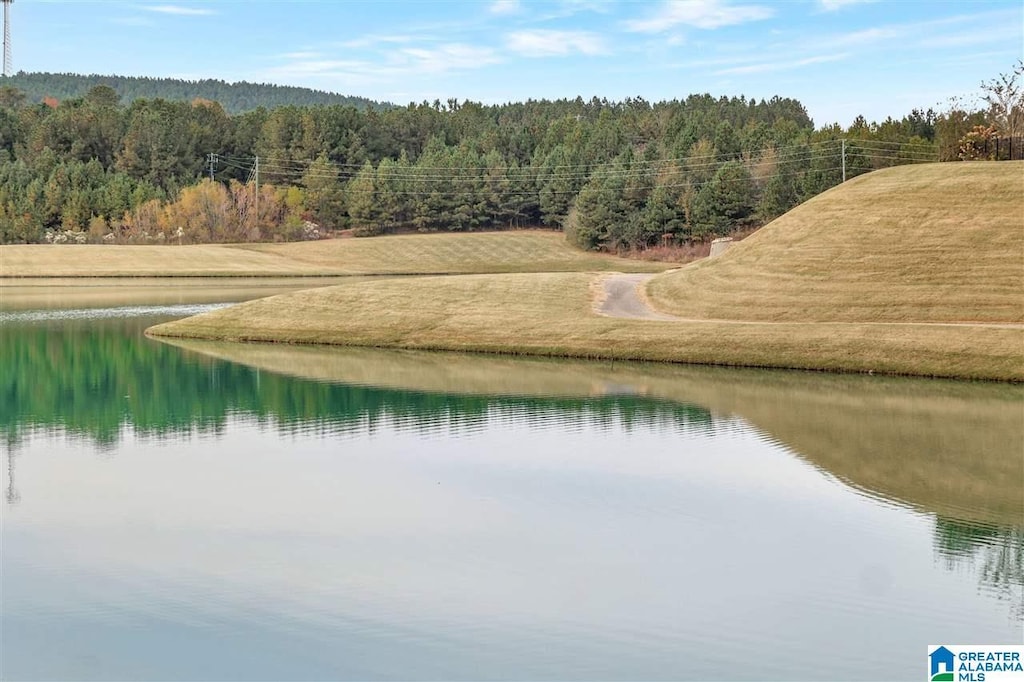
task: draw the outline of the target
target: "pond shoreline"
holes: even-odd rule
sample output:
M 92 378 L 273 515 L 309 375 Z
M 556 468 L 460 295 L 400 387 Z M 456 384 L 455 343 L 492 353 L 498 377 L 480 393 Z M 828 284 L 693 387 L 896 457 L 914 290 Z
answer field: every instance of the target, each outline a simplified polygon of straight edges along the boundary
M 763 323 L 736 321 L 650 320 L 607 317 L 594 310 L 595 296 L 600 296 L 602 275 L 594 273 L 549 273 L 529 275 L 485 275 L 354 282 L 251 301 L 221 310 L 155 326 L 146 331 L 149 336 L 229 341 L 469 352 L 503 355 L 656 362 L 718 366 L 807 370 L 848 374 L 876 374 L 1010 382 L 1024 382 L 1024 362 L 1018 350 L 1024 345 L 1024 328 L 890 323 Z
M 429 344 L 413 345 L 374 343 L 353 343 L 342 341 L 314 341 L 276 340 L 258 336 L 200 335 L 170 334 L 156 328 L 165 325 L 157 325 L 144 331 L 147 338 L 170 343 L 177 341 L 202 341 L 289 347 L 368 349 L 479 355 L 505 358 L 637 363 L 678 367 L 701 367 L 731 369 L 769 370 L 798 373 L 846 376 L 872 376 L 980 383 L 1019 385 L 1024 384 L 1024 377 L 1014 376 L 999 377 L 947 374 L 933 374 L 865 369 L 852 369 L 766 363 L 762 364 L 704 361 L 700 362 L 684 359 L 652 358 L 640 353 L 604 351 L 595 348 L 589 351 L 572 352 L 555 349 L 514 347 L 496 348 L 486 346 Z
M 592 272 L 495 275 L 419 275 L 210 277 L 0 278 L 0 309 L 21 310 L 71 305 L 86 307 L 178 302 L 201 293 L 203 302 L 247 302 L 239 305 L 259 307 L 257 313 L 238 316 L 229 308 L 216 313 L 221 319 L 185 318 L 146 330 L 149 336 L 270 343 L 470 352 L 507 356 L 548 357 L 793 370 L 846 374 L 905 376 L 1024 383 L 1023 330 L 1016 326 L 888 323 L 765 323 L 719 320 L 645 320 L 602 316 L 599 303 L 605 275 Z

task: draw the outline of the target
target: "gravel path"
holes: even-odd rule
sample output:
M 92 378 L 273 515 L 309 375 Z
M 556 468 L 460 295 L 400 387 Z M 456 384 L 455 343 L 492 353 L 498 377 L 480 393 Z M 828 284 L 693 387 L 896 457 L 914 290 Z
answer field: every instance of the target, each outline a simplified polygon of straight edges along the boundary
M 601 291 L 597 305 L 597 312 L 602 315 L 620 318 L 672 321 L 682 319 L 674 316 L 658 312 L 651 307 L 642 293 L 642 286 L 655 275 L 652 274 L 612 274 L 601 279 Z

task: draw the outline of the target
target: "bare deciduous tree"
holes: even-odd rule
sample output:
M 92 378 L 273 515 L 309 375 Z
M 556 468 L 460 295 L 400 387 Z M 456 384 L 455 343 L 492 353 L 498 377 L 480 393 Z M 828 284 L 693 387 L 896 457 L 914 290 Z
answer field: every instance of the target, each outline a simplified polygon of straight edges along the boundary
M 989 107 L 990 122 L 1003 134 L 1012 137 L 1016 137 L 1024 135 L 1024 66 L 1024 60 L 1019 60 L 1009 72 L 989 81 L 982 83 L 981 87 L 983 92 L 982 99 Z

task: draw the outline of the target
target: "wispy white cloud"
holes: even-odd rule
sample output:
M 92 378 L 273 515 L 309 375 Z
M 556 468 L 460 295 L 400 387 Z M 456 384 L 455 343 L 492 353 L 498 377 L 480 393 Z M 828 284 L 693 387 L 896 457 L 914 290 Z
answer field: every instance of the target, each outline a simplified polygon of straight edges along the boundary
M 1011 46 L 1015 40 L 1019 48 L 1021 37 L 1020 22 L 1001 22 L 994 25 L 990 24 L 981 24 L 968 28 L 962 28 L 950 33 L 924 36 L 915 45 L 927 49 L 944 49 L 977 45 L 1002 45 Z
M 112 23 L 125 26 L 134 26 L 138 27 L 147 26 L 153 26 L 157 24 L 150 17 L 129 16 L 131 17 L 117 17 L 110 20 Z
M 800 42 L 806 49 L 815 50 L 845 48 L 899 49 L 924 48 L 941 48 L 962 45 L 969 45 L 987 42 L 985 36 L 994 42 L 1006 38 L 1020 38 L 1019 30 L 1021 15 L 1020 10 L 964 14 L 912 22 L 885 24 L 845 33 L 822 35 Z
M 712 29 L 766 19 L 774 16 L 775 12 L 773 8 L 760 5 L 734 4 L 725 0 L 667 0 L 653 13 L 642 19 L 630 20 L 626 22 L 627 29 L 634 32 L 661 33 L 681 25 L 704 29 Z
M 585 31 L 568 31 L 535 29 L 508 33 L 505 37 L 505 45 L 511 51 L 526 57 L 537 57 L 560 56 L 575 53 L 592 55 L 608 54 L 608 49 L 602 37 L 594 33 Z
M 410 77 L 434 75 L 482 68 L 500 62 L 500 57 L 494 49 L 457 43 L 450 43 L 428 48 L 422 47 L 404 47 L 382 52 L 379 59 L 340 59 L 313 52 L 301 51 L 282 55 L 284 62 L 267 70 L 265 76 L 290 81 L 312 79 L 338 87 L 356 87 L 391 83 L 408 82 Z
M 378 34 L 376 35 L 368 35 L 358 38 L 338 43 L 341 47 L 353 49 L 372 47 L 380 45 L 384 45 L 405 44 L 417 41 L 426 41 L 433 40 L 432 36 L 422 35 L 416 37 L 406 34 Z
M 474 69 L 498 63 L 500 59 L 495 51 L 490 48 L 455 43 L 442 45 L 432 49 L 420 48 L 402 48 L 399 52 L 401 61 L 405 62 L 407 67 L 416 72 L 425 73 L 436 73 L 457 70 Z
M 303 61 L 304 60 L 310 61 L 320 59 L 323 57 L 322 53 L 314 51 L 297 51 L 281 54 L 279 57 L 287 60 Z
M 141 8 L 147 11 L 155 12 L 164 14 L 184 16 L 203 16 L 217 14 L 215 10 L 205 7 L 197 7 L 177 5 L 142 5 Z
M 707 69 L 711 67 L 716 67 L 751 64 L 759 59 L 755 53 L 746 53 L 742 55 L 737 55 L 691 60 L 668 62 L 665 63 L 666 68 L 673 69 Z
M 256 76 L 255 80 L 264 80 L 271 82 L 300 84 L 314 82 L 328 86 L 330 89 L 340 91 L 350 88 L 356 88 L 375 85 L 388 80 L 388 74 L 380 72 L 380 66 L 372 63 L 355 60 L 342 60 L 320 59 L 291 61 L 271 68 Z
M 562 19 L 586 12 L 598 14 L 607 14 L 614 8 L 615 0 L 561 0 L 553 6 L 544 6 L 544 12 L 537 17 L 539 21 L 548 21 L 556 19 Z
M 818 42 L 835 46 L 851 47 L 904 38 L 913 28 L 908 25 L 899 26 L 891 25 L 871 28 L 834 36 Z
M 848 6 L 859 4 L 866 4 L 876 2 L 876 0 L 818 0 L 819 7 L 827 12 L 836 11 Z
M 519 13 L 522 9 L 521 3 L 517 0 L 495 0 L 488 8 L 490 13 L 497 15 L 509 15 Z
M 764 62 L 732 67 L 715 71 L 715 75 L 739 75 L 772 72 L 791 70 L 817 64 L 840 61 L 850 57 L 851 53 L 838 53 L 840 54 L 822 55 L 793 60 Z

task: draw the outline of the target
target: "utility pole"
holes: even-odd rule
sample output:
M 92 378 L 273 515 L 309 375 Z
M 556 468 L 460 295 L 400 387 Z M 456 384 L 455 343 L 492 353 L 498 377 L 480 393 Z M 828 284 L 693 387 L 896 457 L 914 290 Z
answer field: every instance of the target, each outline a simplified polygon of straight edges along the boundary
M 254 170 L 255 186 L 255 224 L 258 230 L 259 224 L 259 158 L 257 155 L 255 158 Z
M 209 177 L 212 182 L 214 180 L 214 176 L 215 164 L 217 156 L 215 153 L 211 153 L 208 155 L 209 167 Z
M 846 182 L 846 141 L 844 138 L 842 141 L 842 182 Z

